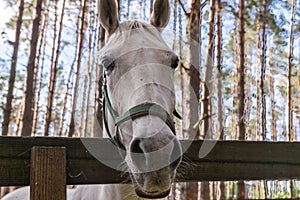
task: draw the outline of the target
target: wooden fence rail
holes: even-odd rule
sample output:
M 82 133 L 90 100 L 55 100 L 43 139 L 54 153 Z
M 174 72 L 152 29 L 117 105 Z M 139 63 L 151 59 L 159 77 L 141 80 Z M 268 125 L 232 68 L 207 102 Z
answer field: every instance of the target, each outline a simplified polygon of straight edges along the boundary
M 262 179 L 269 180 L 300 179 L 300 142 L 261 142 L 239 141 L 218 141 L 207 155 L 203 158 L 199 158 L 199 151 L 203 144 L 203 141 L 199 140 L 194 141 L 182 140 L 180 145 L 186 150 L 183 155 L 184 159 L 178 170 L 177 181 L 181 182 L 186 181 L 219 181 L 242 180 L 258 180 Z M 65 174 L 66 184 L 98 184 L 117 183 L 128 181 L 128 177 L 123 173 L 109 167 L 99 161 L 90 154 L 89 149 L 92 149 L 100 154 L 102 159 L 117 163 L 121 163 L 122 159 L 115 147 L 106 139 L 85 138 L 85 139 L 76 138 L 24 137 L 0 137 L 0 186 L 19 186 L 30 185 L 30 166 L 33 166 L 33 154 L 34 148 L 40 147 L 49 148 L 57 147 L 65 149 L 66 155 L 57 153 L 46 158 L 59 164 L 64 163 L 64 159 L 55 158 L 55 155 L 60 157 L 65 158 L 65 168 L 52 168 L 55 170 L 60 170 Z M 205 146 L 212 146 L 216 141 L 205 141 Z M 31 171 L 31 179 L 34 173 L 43 173 L 38 171 L 35 172 Z M 40 165 L 44 166 L 42 160 Z M 48 165 L 46 160 L 44 165 Z M 57 171 L 58 177 L 60 172 Z

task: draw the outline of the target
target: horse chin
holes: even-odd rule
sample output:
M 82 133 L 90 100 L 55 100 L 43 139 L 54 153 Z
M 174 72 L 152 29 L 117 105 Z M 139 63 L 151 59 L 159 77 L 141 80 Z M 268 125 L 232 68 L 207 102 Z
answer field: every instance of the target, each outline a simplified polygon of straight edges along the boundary
M 131 173 L 130 172 L 131 179 L 135 189 L 135 193 L 138 194 L 136 195 L 142 198 L 153 199 L 158 199 L 163 198 L 169 195 L 170 191 L 170 187 L 165 191 L 148 191 L 144 189 L 144 188 L 140 186 L 140 181 L 136 180 L 136 177 Z
M 166 191 L 162 192 L 154 191 L 156 192 L 149 192 L 143 191 L 143 190 L 139 188 L 135 188 L 135 191 L 138 196 L 144 198 L 152 199 L 156 199 L 163 198 L 169 195 L 170 191 L 170 189 Z

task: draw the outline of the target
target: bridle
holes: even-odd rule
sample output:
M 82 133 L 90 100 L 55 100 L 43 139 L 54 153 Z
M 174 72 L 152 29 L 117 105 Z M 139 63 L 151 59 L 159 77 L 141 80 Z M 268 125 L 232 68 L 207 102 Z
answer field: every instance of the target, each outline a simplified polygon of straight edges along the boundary
M 131 108 L 123 114 L 119 116 L 118 116 L 117 112 L 113 109 L 109 96 L 108 97 L 107 83 L 105 71 L 103 68 L 103 85 L 102 89 L 103 99 L 103 112 L 102 110 L 103 116 L 104 126 L 107 133 L 111 142 L 118 147 L 125 150 L 125 148 L 121 141 L 120 141 L 118 132 L 119 130 L 119 126 L 123 123 L 131 119 L 135 119 L 141 117 L 151 115 L 161 118 L 170 129 L 174 135 L 176 135 L 175 124 L 172 118 L 168 112 L 163 108 L 159 105 L 154 103 L 143 103 L 135 106 Z M 109 130 L 107 117 L 106 108 L 107 108 L 114 123 L 115 129 L 115 133 L 113 137 Z M 173 115 L 179 119 L 183 119 L 182 118 L 175 108 L 173 111 Z

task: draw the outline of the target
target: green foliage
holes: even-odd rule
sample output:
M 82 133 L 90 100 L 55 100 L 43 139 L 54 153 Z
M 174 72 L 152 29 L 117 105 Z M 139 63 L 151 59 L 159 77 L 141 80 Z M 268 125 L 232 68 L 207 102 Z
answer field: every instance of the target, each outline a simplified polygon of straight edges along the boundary
M 282 199 L 291 197 L 290 196 L 290 194 L 286 188 L 281 189 L 283 190 L 278 191 L 278 193 L 273 195 L 277 196 L 275 197 L 277 198 L 281 198 Z
M 29 31 L 30 28 L 32 23 L 32 19 L 34 7 L 33 2 L 31 2 L 25 1 L 24 4 L 23 18 L 22 22 L 23 30 L 25 30 Z M 16 12 L 14 16 L 6 23 L 6 27 L 12 30 L 15 30 L 16 28 L 16 23 L 18 15 L 18 9 L 16 9 Z M 15 7 L 18 3 L 17 1 L 14 5 L 14 0 L 6 0 L 8 5 L 8 6 Z

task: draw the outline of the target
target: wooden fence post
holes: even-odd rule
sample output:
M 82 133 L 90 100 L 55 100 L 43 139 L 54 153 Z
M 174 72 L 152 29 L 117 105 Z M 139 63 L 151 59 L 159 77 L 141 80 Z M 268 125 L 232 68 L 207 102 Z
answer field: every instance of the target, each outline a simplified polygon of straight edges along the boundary
M 30 179 L 30 200 L 66 200 L 66 151 L 65 147 L 44 147 L 42 146 L 38 147 L 36 146 L 31 149 L 31 156 Z

